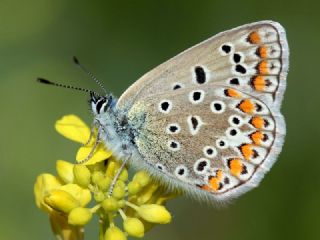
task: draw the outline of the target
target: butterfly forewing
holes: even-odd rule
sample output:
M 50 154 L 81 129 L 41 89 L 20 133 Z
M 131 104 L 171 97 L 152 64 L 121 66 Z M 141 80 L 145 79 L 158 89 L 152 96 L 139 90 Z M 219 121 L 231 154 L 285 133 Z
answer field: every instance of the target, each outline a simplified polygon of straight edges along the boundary
M 127 111 L 129 122 L 138 132 L 135 142 L 138 151 L 142 158 L 161 179 L 190 191 L 223 199 L 236 196 L 256 186 L 265 173 L 271 166 L 281 149 L 285 130 L 284 122 L 279 110 L 284 90 L 288 63 L 288 49 L 283 28 L 277 23 L 267 21 L 247 25 L 219 34 L 171 59 L 145 75 L 126 91 L 119 100 L 117 108 Z M 143 124 L 140 117 L 143 116 Z
M 285 85 L 286 76 L 288 67 L 288 47 L 284 30 L 279 23 L 268 21 L 263 21 L 242 26 L 219 34 L 185 51 L 173 58 L 162 64 L 146 74 L 130 87 L 120 98 L 118 102 L 118 107 L 130 107 L 134 101 L 145 96 L 151 95 L 161 92 L 165 92 L 192 84 L 196 85 L 211 82 L 218 82 L 239 88 L 258 97 L 263 96 L 272 97 L 272 101 L 281 101 Z

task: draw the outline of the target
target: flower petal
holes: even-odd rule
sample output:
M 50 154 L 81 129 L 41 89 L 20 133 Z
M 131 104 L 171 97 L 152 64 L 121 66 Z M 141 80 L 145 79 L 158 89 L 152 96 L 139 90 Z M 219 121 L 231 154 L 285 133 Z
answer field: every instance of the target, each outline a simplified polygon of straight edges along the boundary
M 112 152 L 110 151 L 105 150 L 104 146 L 101 144 L 99 144 L 96 149 L 89 161 L 84 164 L 87 165 L 91 165 L 105 160 L 109 158 L 112 154 Z M 78 151 L 76 157 L 76 161 L 79 162 L 87 158 L 90 154 L 92 150 L 92 146 L 82 146 Z
M 60 180 L 56 177 L 50 174 L 45 173 L 38 176 L 36 182 L 34 186 L 34 192 L 36 203 L 37 206 L 44 211 L 50 213 L 53 209 L 44 202 L 44 198 L 51 190 L 60 188 L 62 184 Z
M 55 124 L 55 128 L 60 134 L 69 139 L 80 143 L 85 144 L 89 140 L 90 134 L 90 130 L 88 126 L 78 117 L 75 115 L 67 115 L 62 117 L 62 119 L 58 120 Z
M 79 202 L 81 207 L 85 207 L 91 200 L 91 195 L 90 190 L 86 189 L 85 189 L 75 184 L 68 184 L 61 186 L 61 190 L 65 191 L 71 195 Z

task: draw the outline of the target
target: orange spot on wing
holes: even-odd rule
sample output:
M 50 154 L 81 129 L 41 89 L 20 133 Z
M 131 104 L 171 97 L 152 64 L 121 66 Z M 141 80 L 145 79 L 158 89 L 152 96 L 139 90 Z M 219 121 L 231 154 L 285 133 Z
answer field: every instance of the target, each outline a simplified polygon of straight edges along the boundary
M 253 44 L 257 44 L 261 42 L 261 39 L 259 34 L 257 33 L 259 32 L 254 31 L 253 33 L 252 31 L 248 37 L 249 42 Z
M 253 117 L 250 122 L 255 128 L 262 129 L 264 126 L 264 119 L 262 117 L 258 116 L 254 117 Z
M 230 97 L 237 97 L 235 98 L 240 97 L 241 97 L 241 94 L 237 91 L 233 89 L 227 89 L 226 91 L 226 95 Z
M 252 145 L 250 144 L 245 144 L 241 146 L 240 149 L 240 150 L 242 154 L 246 160 L 250 160 L 250 159 L 253 154 Z
M 258 69 L 259 73 L 264 75 L 268 74 L 269 70 L 268 72 L 268 63 L 265 59 L 264 61 L 261 61 L 258 65 Z
M 252 83 L 254 87 L 257 91 L 263 91 L 265 88 L 265 84 L 266 86 L 265 80 L 263 76 L 257 76 L 253 79 Z
M 260 131 L 258 131 L 250 135 L 251 138 L 254 144 L 260 145 L 261 142 L 264 137 L 264 134 Z
M 218 179 L 221 180 L 222 180 L 223 174 L 222 170 L 217 170 L 216 174 Z
M 238 108 L 242 111 L 246 113 L 252 113 L 255 107 L 255 106 L 252 102 L 251 100 L 247 99 L 243 100 L 242 100 L 238 106 Z
M 214 191 L 218 191 L 219 190 L 221 186 L 221 182 L 223 174 L 221 170 L 217 170 L 216 175 L 215 177 L 211 177 L 209 180 L 209 185 Z
M 241 174 L 243 167 L 243 165 L 240 159 L 234 158 L 236 159 L 230 159 L 228 163 L 230 170 L 231 174 L 235 176 L 239 176 Z
M 206 191 L 211 192 L 212 190 L 212 188 L 211 187 L 207 185 L 203 185 L 202 187 L 201 185 L 201 189 Z
M 210 187 L 215 191 L 217 191 L 219 188 L 219 181 L 216 177 L 212 177 L 209 181 Z
M 262 46 L 258 48 L 258 55 L 262 58 L 266 58 L 267 56 L 267 48 L 264 46 Z

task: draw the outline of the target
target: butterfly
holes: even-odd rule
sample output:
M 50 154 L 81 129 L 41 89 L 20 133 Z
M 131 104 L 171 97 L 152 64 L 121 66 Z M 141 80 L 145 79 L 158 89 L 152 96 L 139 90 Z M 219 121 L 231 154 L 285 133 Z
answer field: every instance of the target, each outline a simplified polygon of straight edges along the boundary
M 191 196 L 200 199 L 223 201 L 234 198 L 257 186 L 276 160 L 282 148 L 286 130 L 284 118 L 280 112 L 280 108 L 286 86 L 289 52 L 285 31 L 279 23 L 271 21 L 262 21 L 241 26 L 218 34 L 188 49 L 147 73 L 127 89 L 118 99 L 111 94 L 101 96 L 91 92 L 91 105 L 100 138 L 117 157 L 139 169 L 144 169 L 160 182 L 174 189 L 178 189 Z

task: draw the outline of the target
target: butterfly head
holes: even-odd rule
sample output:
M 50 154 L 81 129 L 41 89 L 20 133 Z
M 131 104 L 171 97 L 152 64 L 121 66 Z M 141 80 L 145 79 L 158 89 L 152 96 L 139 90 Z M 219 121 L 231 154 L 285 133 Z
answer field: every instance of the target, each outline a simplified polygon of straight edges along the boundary
M 115 101 L 114 97 L 110 94 L 109 94 L 105 96 L 101 96 L 94 92 L 90 92 L 90 103 L 92 110 L 94 114 L 101 114 L 107 112 L 115 105 Z

